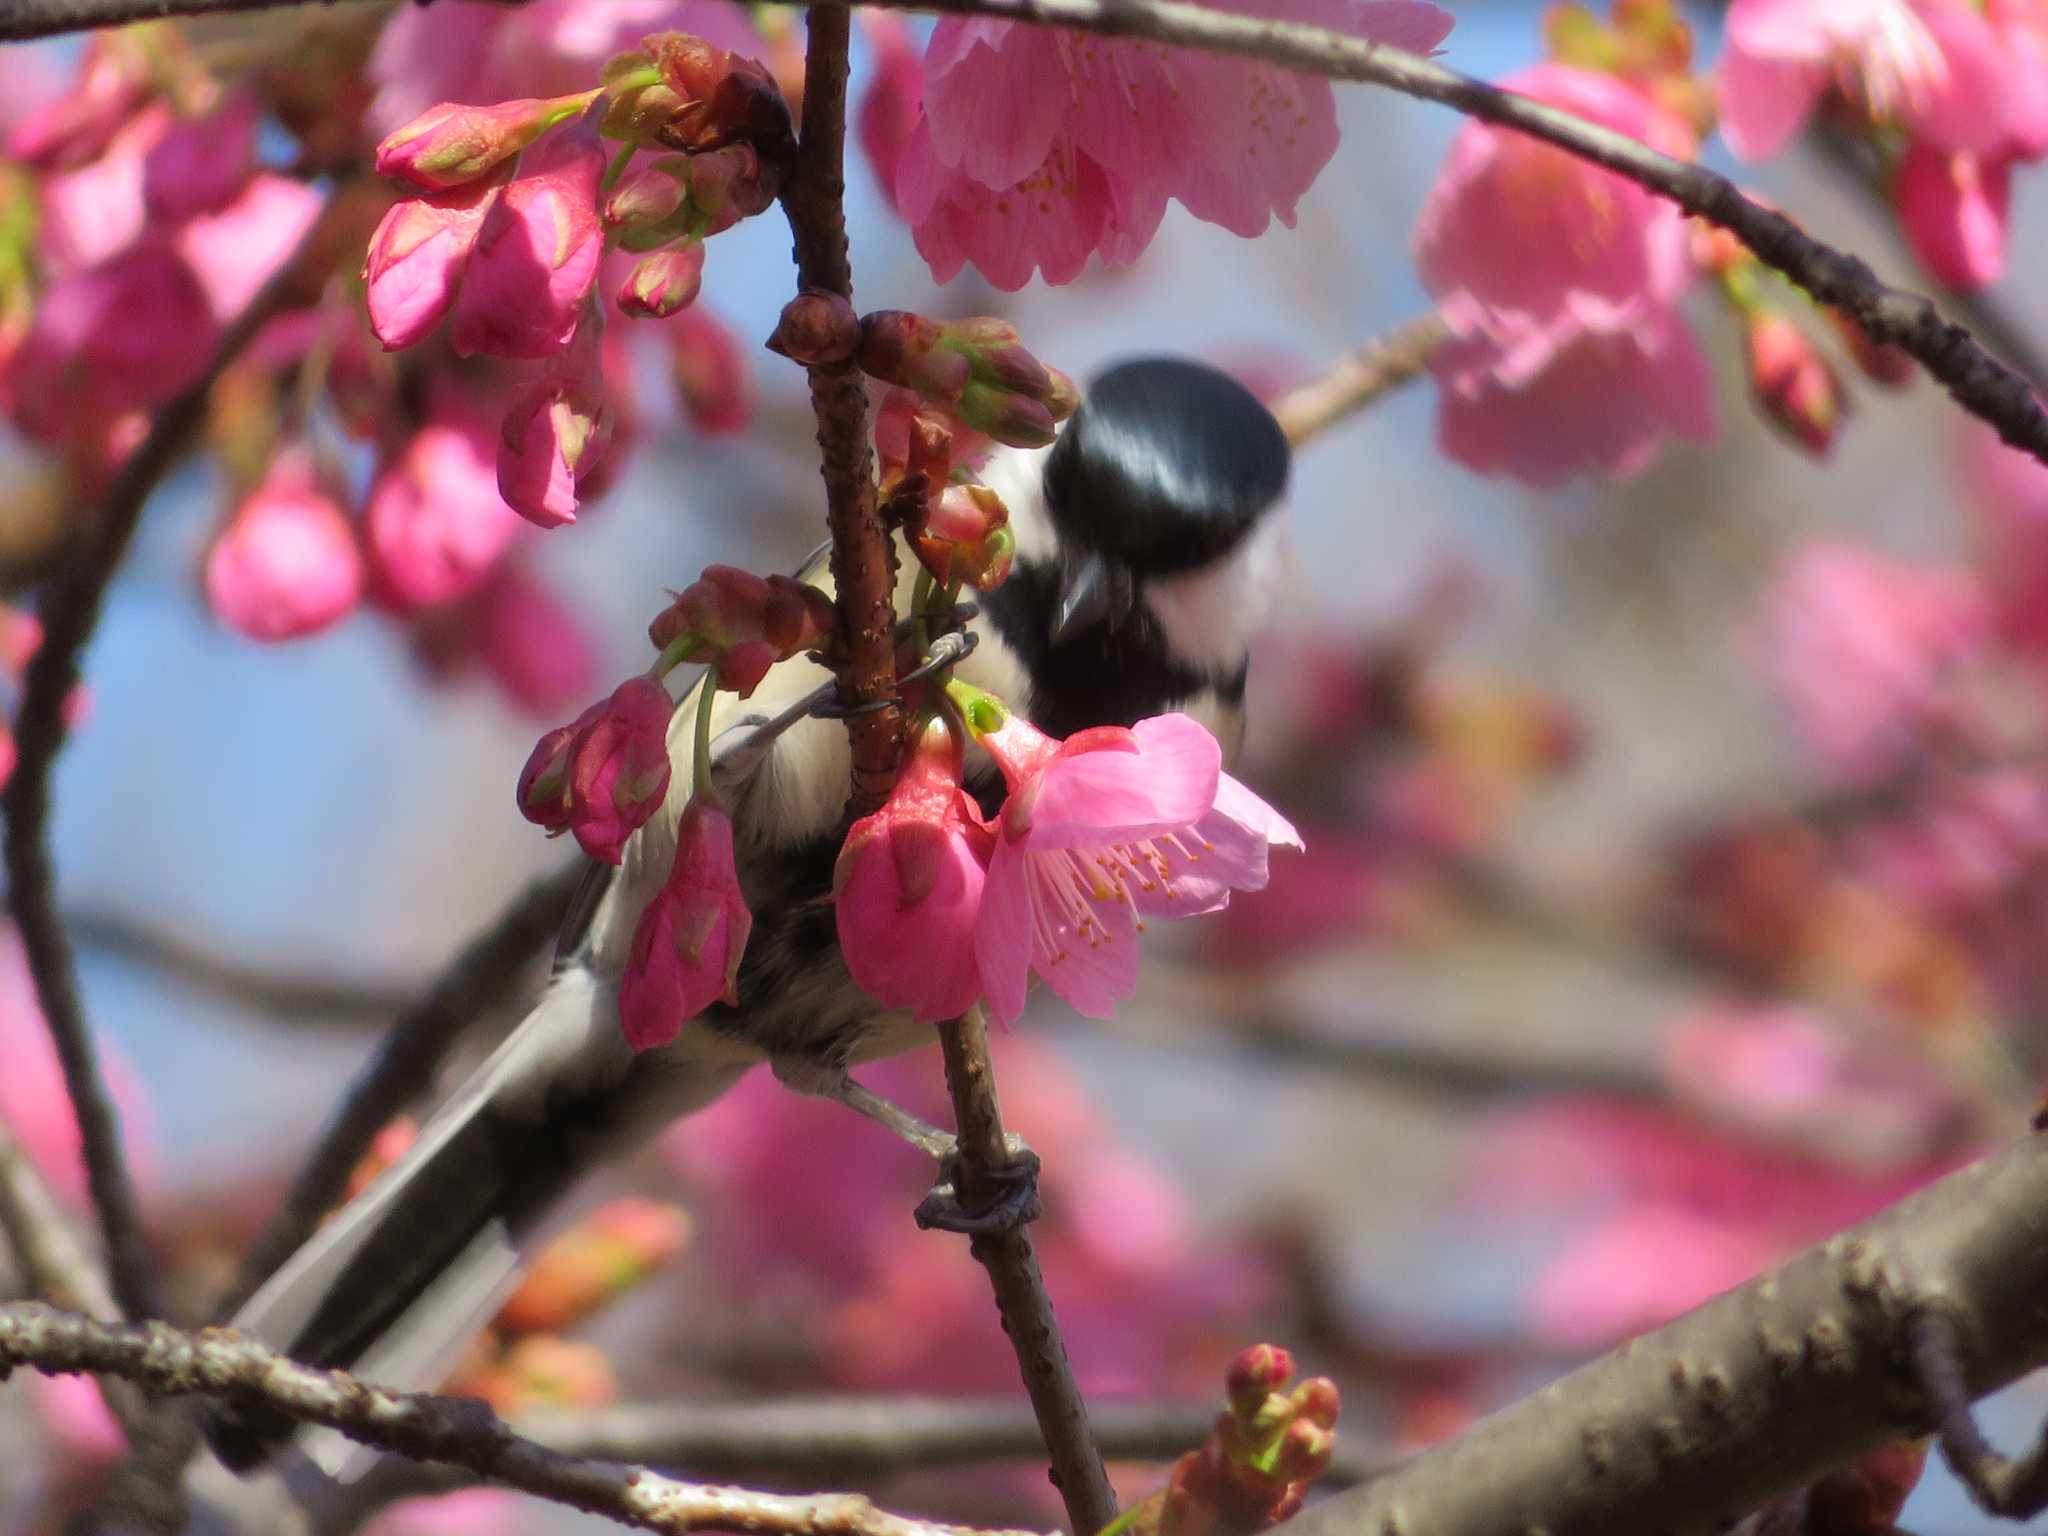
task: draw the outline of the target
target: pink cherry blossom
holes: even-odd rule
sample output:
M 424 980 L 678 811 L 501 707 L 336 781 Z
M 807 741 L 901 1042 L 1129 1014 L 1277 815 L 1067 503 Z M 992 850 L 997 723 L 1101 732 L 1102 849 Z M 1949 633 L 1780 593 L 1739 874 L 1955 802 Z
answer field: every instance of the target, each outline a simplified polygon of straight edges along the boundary
M 1713 374 L 1686 321 L 1672 310 L 1656 310 L 1631 330 L 1603 335 L 1570 326 L 1545 338 L 1533 370 L 1477 329 L 1441 345 L 1430 362 L 1440 387 L 1437 440 L 1446 455 L 1481 474 L 1506 474 L 1539 488 L 1555 488 L 1584 473 L 1616 481 L 1642 471 L 1671 437 L 1711 442 L 1716 429 Z
M 1902 155 L 1894 173 L 1892 192 L 1900 227 L 1916 257 L 1940 283 L 1961 290 L 1972 290 L 1996 281 L 2004 272 L 2012 159 L 1946 151 L 1918 140 Z
M 302 637 L 329 627 L 353 610 L 361 593 L 362 571 L 354 535 L 344 512 L 319 486 L 310 457 L 302 450 L 288 450 L 278 455 L 261 485 L 243 501 L 207 557 L 205 586 L 210 607 L 223 624 L 252 640 L 275 641 Z
M 377 596 L 390 607 L 407 610 L 449 602 L 478 588 L 501 558 L 523 525 L 498 492 L 491 430 L 468 407 L 444 406 L 406 440 L 373 480 L 365 509 L 365 536 Z
M 921 115 L 923 66 L 912 31 L 903 17 L 887 11 L 861 10 L 858 15 L 871 56 L 867 86 L 855 117 L 859 145 L 891 206 L 896 206 L 899 162 Z
M 452 305 L 461 277 L 500 185 L 485 180 L 432 196 L 404 198 L 392 206 L 371 238 L 363 270 L 371 330 L 388 351 L 412 346 L 432 332 Z
M 110 1410 L 95 1379 L 85 1375 L 44 1375 L 30 1371 L 28 1379 L 32 1386 L 35 1419 L 57 1454 L 69 1465 L 96 1468 L 108 1467 L 128 1454 L 131 1445 Z
M 1999 636 L 2037 662 L 2048 664 L 2048 469 L 2028 453 L 2008 447 L 1988 429 L 1972 422 L 1963 443 L 1963 478 L 1975 519 L 1977 557 L 1974 563 L 1990 599 Z
M 666 737 L 673 704 L 663 685 L 643 675 L 621 684 L 608 698 L 593 705 L 569 725 L 541 737 L 520 774 L 516 794 L 522 815 L 554 834 L 570 830 L 588 855 L 615 865 L 622 861 L 625 841 L 659 810 L 671 776 Z
M 1981 589 L 1962 571 L 1905 564 L 1841 540 L 1813 540 L 1794 552 L 1767 595 L 1753 650 L 1796 729 L 1820 760 L 1848 780 L 1866 780 L 1890 770 L 1914 745 L 1922 731 L 1945 724 L 1941 685 L 1954 668 L 1982 654 L 1990 636 L 1990 612 Z
M 217 320 L 225 323 L 241 313 L 268 279 L 284 264 L 318 215 L 324 198 L 319 189 L 287 177 L 262 173 L 248 182 L 239 195 L 218 211 L 194 217 L 181 226 L 173 238 L 175 246 L 198 277 Z
M 505 503 L 528 521 L 544 529 L 574 524 L 585 484 L 602 468 L 610 450 L 612 413 L 594 328 L 581 332 L 571 351 L 515 397 L 503 420 L 496 452 L 497 485 Z
M 510 700 L 529 714 L 546 717 L 589 693 L 599 661 L 595 639 L 579 615 L 552 590 L 515 561 L 501 563 L 473 600 L 463 627 L 473 654 Z
M 751 420 L 755 402 L 755 390 L 751 362 L 728 324 L 700 303 L 689 306 L 660 324 L 660 333 L 669 348 L 670 371 L 680 407 L 696 431 L 707 436 L 730 436 L 744 431 Z
M 737 882 L 731 820 L 723 809 L 694 796 L 681 817 L 675 859 L 663 890 L 646 908 L 637 925 L 619 993 L 620 1018 L 628 1044 L 637 1052 L 673 1041 L 685 1023 L 716 1001 L 738 1005 L 738 972 L 753 921 Z
M 120 125 L 98 156 L 67 169 L 52 172 L 41 179 L 38 242 L 43 256 L 56 270 L 73 270 L 99 263 L 129 247 L 143 231 L 148 215 L 144 197 L 147 168 L 152 153 L 171 131 L 175 118 L 166 103 L 150 103 Z
M 234 200 L 255 172 L 255 143 L 259 112 L 253 96 L 237 93 L 204 115 L 177 120 L 147 154 L 142 187 L 144 203 L 151 218 L 177 221 L 220 210 Z
M 566 117 L 589 104 L 589 92 L 555 99 L 525 98 L 482 104 L 441 102 L 387 135 L 377 148 L 374 165 L 379 175 L 402 180 L 428 192 L 443 191 L 482 179 Z
M 520 157 L 518 168 L 487 209 L 453 304 L 453 345 L 457 353 L 532 360 L 548 356 L 570 343 L 598 274 L 605 244 L 595 202 L 608 153 L 594 130 L 578 123 L 557 130 Z
M 885 1007 L 909 1009 L 921 1023 L 956 1018 L 981 997 L 983 990 L 973 938 L 992 839 L 961 783 L 963 744 L 948 725 L 935 719 L 919 739 L 883 808 L 853 825 L 840 855 L 835 876 L 835 914 L 841 949 L 856 984 Z
M 501 1489 L 473 1488 L 440 1495 L 412 1497 L 389 1504 L 361 1527 L 362 1536 L 507 1536 L 520 1528 L 524 1507 L 519 1496 Z
M 1198 915 L 1224 906 L 1232 890 L 1264 887 L 1271 845 L 1301 846 L 1293 827 L 1220 768 L 1221 748 L 1207 730 L 1185 715 L 1169 714 L 1122 727 L 1090 729 L 1058 743 L 1013 714 L 975 735 L 1002 768 L 1010 793 L 1001 815 L 976 930 L 976 952 L 992 1013 L 1005 1024 L 1021 1016 L 1030 969 L 1081 1014 L 1105 1019 L 1135 987 L 1138 961 L 1135 938 L 1144 918 Z
M 1150 243 L 1169 200 L 1177 199 L 1198 217 L 1248 237 L 1261 233 L 1275 216 L 1291 227 L 1297 205 L 1338 142 L 1334 102 L 1328 83 L 1259 63 L 1138 42 L 1082 37 L 1000 20 L 944 18 L 933 32 L 924 63 L 923 113 L 896 162 L 894 196 L 936 278 L 946 282 L 970 261 L 999 288 L 1018 289 L 1038 270 L 1051 284 L 1071 281 L 1094 253 L 1110 265 L 1128 264 Z M 1433 48 L 1449 30 L 1450 16 L 1423 0 L 1259 0 L 1227 9 L 1313 23 L 1422 52 Z

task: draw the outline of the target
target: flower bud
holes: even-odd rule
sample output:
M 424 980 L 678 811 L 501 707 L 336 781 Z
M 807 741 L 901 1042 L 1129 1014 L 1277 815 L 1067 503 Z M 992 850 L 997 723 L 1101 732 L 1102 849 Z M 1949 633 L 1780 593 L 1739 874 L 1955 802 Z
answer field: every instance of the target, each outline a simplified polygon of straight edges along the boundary
M 605 226 L 619 233 L 621 248 L 631 251 L 651 250 L 689 232 L 693 216 L 691 201 L 692 172 L 689 156 L 663 156 L 632 172 L 607 196 L 602 215 Z
M 464 1395 L 481 1398 L 502 1416 L 513 1417 L 541 1408 L 588 1409 L 606 1406 L 618 1398 L 618 1381 L 604 1352 L 591 1343 L 539 1334 L 515 1340 L 499 1358 L 463 1375 L 452 1385 Z
M 234 200 L 255 172 L 255 143 L 258 113 L 254 97 L 238 93 L 211 113 L 176 122 L 149 151 L 144 162 L 143 191 L 145 205 L 151 218 L 175 222 L 218 211 Z
M 1917 374 L 1918 365 L 1911 355 L 1895 345 L 1874 342 L 1852 316 L 1837 307 L 1827 306 L 1824 312 L 1859 370 L 1868 379 L 1882 388 L 1895 389 L 1910 383 Z
M 649 626 L 650 640 L 663 653 L 685 642 L 694 642 L 689 658 L 715 667 L 719 685 L 747 698 L 774 664 L 817 647 L 836 631 L 837 615 L 830 598 L 817 589 L 782 574 L 764 578 L 732 566 L 713 565 L 675 599 Z
M 362 568 L 354 532 L 341 508 L 319 485 L 309 453 L 291 449 L 277 457 L 263 482 L 241 504 L 207 558 L 205 581 L 209 605 L 224 625 L 253 640 L 277 641 L 311 635 L 338 622 L 357 606 L 362 584 Z
M 1297 1419 L 1285 1429 L 1271 1465 L 1271 1475 L 1287 1483 L 1305 1483 L 1319 1478 L 1328 1467 L 1336 1438 L 1331 1431 L 1303 1419 Z
M 1341 1409 L 1341 1397 L 1335 1383 L 1328 1378 L 1319 1376 L 1308 1379 L 1299 1384 L 1289 1398 L 1298 1416 L 1325 1429 L 1335 1428 Z
M 569 830 L 588 855 L 616 865 L 622 862 L 624 841 L 654 814 L 666 794 L 671 769 L 665 740 L 673 704 L 662 685 L 643 676 L 630 679 L 568 726 L 545 734 L 537 743 L 518 779 L 517 798 L 522 816 L 554 834 Z
M 1842 413 L 1843 397 L 1836 376 L 1802 329 L 1785 314 L 1763 309 L 1752 316 L 1747 340 L 1749 372 L 1754 397 L 1767 420 L 1814 456 L 1823 456 L 1831 446 Z
M 955 351 L 939 349 L 944 334 L 938 323 L 918 314 L 901 311 L 879 311 L 863 317 L 858 361 L 863 371 L 884 382 L 910 389 L 935 404 L 952 405 L 971 380 L 971 369 L 966 358 Z
M 744 431 L 751 418 L 754 399 L 752 373 L 745 354 L 727 324 L 701 305 L 691 305 L 670 318 L 663 327 L 670 350 L 670 370 L 678 401 L 695 430 L 707 436 L 729 435 Z
M 700 293 L 705 256 L 704 245 L 694 240 L 646 255 L 635 265 L 614 298 L 622 313 L 637 318 L 666 318 L 693 303 Z
M 485 180 L 436 196 L 403 199 L 392 206 L 373 233 L 362 270 L 371 330 L 386 350 L 396 351 L 413 345 L 432 332 L 453 303 L 459 282 L 501 184 Z
M 646 40 L 663 83 L 682 103 L 653 136 L 661 143 L 690 152 L 717 149 L 737 142 L 754 146 L 766 161 L 782 162 L 794 147 L 793 124 L 788 104 L 768 71 L 756 61 L 716 47 L 697 37 L 671 31 Z
M 375 168 L 380 175 L 398 178 L 426 191 L 441 191 L 477 180 L 526 148 L 549 129 L 582 111 L 599 93 L 594 91 L 550 99 L 519 99 L 488 105 L 439 103 L 385 137 L 375 152 Z
M 573 523 L 586 485 L 603 465 L 612 439 L 613 415 L 595 340 L 577 346 L 559 368 L 519 392 L 503 420 L 497 454 L 497 486 L 506 504 L 535 525 L 549 529 Z
M 694 797 L 682 814 L 674 863 L 662 891 L 646 906 L 637 925 L 619 991 L 619 1015 L 627 1043 L 637 1052 L 673 1041 L 685 1023 L 715 1001 L 739 1004 L 738 975 L 752 920 L 739 887 L 734 857 L 731 820 L 723 809 Z
M 768 349 L 807 367 L 829 366 L 850 360 L 861 341 L 861 325 L 850 303 L 839 294 L 808 288 L 784 306 L 777 327 L 766 344 Z
M 1268 1396 L 1283 1389 L 1292 1376 L 1294 1367 L 1291 1354 L 1283 1348 L 1262 1342 L 1242 1350 L 1231 1362 L 1226 1374 L 1226 1396 L 1232 1413 L 1242 1418 L 1251 1416 L 1259 1410 Z
M 1015 549 L 1014 533 L 1008 527 L 1008 509 L 994 489 L 979 484 L 949 485 L 927 501 L 924 527 L 913 536 L 914 548 L 921 563 L 943 587 L 959 581 L 984 592 L 1000 585 L 1008 576 Z
M 517 173 L 501 188 L 485 214 L 454 302 L 452 345 L 459 356 L 480 354 L 507 359 L 540 359 L 563 349 L 575 334 L 584 303 L 596 280 L 605 242 L 594 204 L 606 154 L 595 132 L 574 125 L 556 133 L 521 160 Z
M 1023 393 L 1014 393 L 973 382 L 960 394 L 955 409 L 963 422 L 998 442 L 1014 447 L 1035 448 L 1049 445 L 1057 437 L 1057 425 L 1046 404 Z
M 679 1208 L 629 1197 L 612 1202 L 548 1244 L 498 1314 L 495 1325 L 507 1333 L 560 1332 L 576 1324 L 646 1280 L 680 1251 L 689 1235 L 689 1220 Z

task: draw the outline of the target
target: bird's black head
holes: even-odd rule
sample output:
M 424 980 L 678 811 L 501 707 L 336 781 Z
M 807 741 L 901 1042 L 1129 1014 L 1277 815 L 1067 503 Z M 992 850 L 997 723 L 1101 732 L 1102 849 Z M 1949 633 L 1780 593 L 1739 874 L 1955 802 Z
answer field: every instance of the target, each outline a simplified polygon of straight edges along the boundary
M 1233 550 L 1285 493 L 1290 463 L 1288 443 L 1270 412 L 1236 380 L 1212 367 L 1182 359 L 1145 357 L 1113 367 L 1097 378 L 1048 455 L 1043 476 L 1047 508 L 1065 549 L 1095 553 L 1137 578 L 1175 574 L 1208 565 Z

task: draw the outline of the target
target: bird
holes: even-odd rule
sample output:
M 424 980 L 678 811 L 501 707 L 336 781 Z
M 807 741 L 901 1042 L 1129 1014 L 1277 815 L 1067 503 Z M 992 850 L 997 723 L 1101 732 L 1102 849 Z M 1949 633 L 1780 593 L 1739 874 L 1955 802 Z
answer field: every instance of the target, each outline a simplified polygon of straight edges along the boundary
M 715 1002 L 664 1046 L 635 1055 L 620 1031 L 617 996 L 638 917 L 664 884 L 692 783 L 694 690 L 679 703 L 670 728 L 671 782 L 662 808 L 627 843 L 618 868 L 594 863 L 565 923 L 553 972 L 527 1016 L 429 1120 L 409 1150 L 317 1232 L 254 1293 L 230 1324 L 301 1362 L 407 1388 L 441 1379 L 509 1291 L 549 1212 L 584 1173 L 714 1100 L 761 1064 L 794 1089 L 836 1098 L 932 1148 L 936 1135 L 861 1088 L 849 1069 L 934 1042 L 932 1027 L 875 1005 L 852 982 L 839 952 L 830 890 L 844 828 L 851 755 L 843 723 L 814 712 L 834 688 L 822 663 L 802 656 L 777 664 L 749 700 L 721 694 L 713 716 L 712 774 L 732 814 L 738 874 L 754 922 L 737 978 L 738 1005 Z M 1016 549 L 1009 580 L 982 595 L 958 676 L 1004 699 L 1053 737 L 1178 710 L 1202 720 L 1232 753 L 1240 740 L 1250 646 L 1285 569 L 1281 518 L 1292 454 L 1275 417 L 1236 379 L 1200 361 L 1138 357 L 1100 372 L 1048 447 L 996 450 L 980 474 L 1007 504 Z M 278 1455 L 298 1427 L 281 1415 L 248 1405 L 216 1405 L 206 1429 L 216 1455 L 245 1471 Z M 305 1447 L 332 1476 L 363 1466 L 360 1450 L 331 1438 Z M 991 816 L 1002 799 L 1001 775 L 975 753 L 967 785 Z M 798 575 L 825 583 L 817 555 Z

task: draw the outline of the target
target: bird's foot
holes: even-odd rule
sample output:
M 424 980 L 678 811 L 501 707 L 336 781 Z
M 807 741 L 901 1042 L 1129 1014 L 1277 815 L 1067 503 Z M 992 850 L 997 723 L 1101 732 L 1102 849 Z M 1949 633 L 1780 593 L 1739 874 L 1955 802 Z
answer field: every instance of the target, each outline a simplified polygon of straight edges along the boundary
M 961 1159 L 956 1144 L 941 1155 L 938 1180 L 914 1211 L 914 1217 L 920 1229 L 952 1231 L 974 1238 L 992 1238 L 1012 1233 L 1038 1219 L 1042 1212 L 1038 1188 L 1040 1159 L 1014 1132 L 1005 1138 L 1009 1157 L 1002 1167 L 977 1171 L 976 1181 L 986 1186 L 972 1208 L 961 1197 Z

